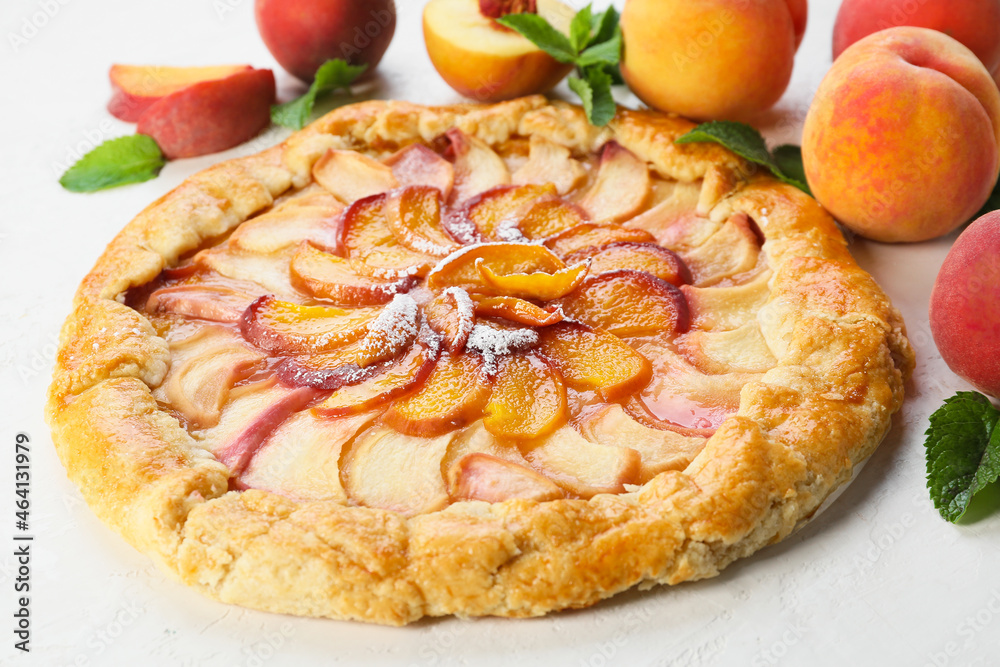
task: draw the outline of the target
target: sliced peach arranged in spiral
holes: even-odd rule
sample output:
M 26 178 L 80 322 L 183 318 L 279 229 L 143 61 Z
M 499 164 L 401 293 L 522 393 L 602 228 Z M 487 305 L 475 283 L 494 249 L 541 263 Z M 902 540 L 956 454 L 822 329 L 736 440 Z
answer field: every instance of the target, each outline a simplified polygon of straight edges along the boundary
M 589 262 L 582 262 L 551 273 L 540 271 L 529 273 L 499 273 L 486 264 L 484 260 L 480 260 L 477 266 L 485 283 L 499 293 L 523 299 L 535 299 L 545 301 L 558 299 L 574 291 L 586 279 L 589 269 Z
M 392 403 L 383 416 L 383 422 L 403 433 L 420 437 L 432 437 L 444 434 L 479 418 L 490 397 L 491 388 L 482 371 L 483 361 L 479 356 L 470 354 L 453 355 L 443 352 L 433 370 L 417 391 Z
M 417 185 L 422 185 L 434 187 L 440 190 L 445 200 L 449 198 L 454 184 L 455 176 L 453 165 L 435 152 L 421 144 L 413 144 L 402 149 L 385 160 L 385 164 L 391 168 L 393 175 L 401 187 Z
M 475 229 L 477 238 L 490 241 L 509 241 L 518 240 L 522 235 L 518 228 L 518 224 L 523 215 L 539 198 L 555 196 L 556 188 L 551 184 L 537 185 L 505 186 L 496 187 L 470 199 L 452 216 L 450 223 L 453 227 L 469 225 Z
M 307 387 L 319 390 L 334 390 L 344 386 L 354 385 L 378 376 L 386 371 L 392 364 L 391 360 L 376 360 L 368 349 L 358 340 L 328 352 L 309 354 L 302 354 L 286 357 L 275 366 L 275 375 L 285 385 L 295 387 Z
M 481 452 L 474 452 L 461 457 L 448 469 L 449 495 L 453 501 L 474 500 L 494 503 L 514 499 L 521 499 L 542 502 L 564 497 L 565 493 L 560 487 L 530 468 Z
M 399 185 L 390 167 L 374 159 L 353 151 L 330 149 L 313 166 L 312 175 L 319 184 L 343 203 L 350 204 L 360 199 L 396 188 Z
M 511 176 L 507 166 L 497 153 L 485 143 L 477 138 L 469 136 L 456 127 L 446 132 L 454 158 L 455 183 L 450 202 L 460 203 L 495 187 L 510 184 Z
M 484 279 L 481 267 L 485 267 L 497 275 L 523 274 L 539 272 L 554 273 L 566 267 L 565 263 L 544 246 L 514 243 L 492 243 L 468 247 L 453 254 L 441 262 L 427 275 L 426 286 L 433 290 L 454 286 L 482 292 L 495 291 Z
M 406 187 L 389 194 L 384 209 L 386 222 L 396 241 L 413 251 L 437 257 L 443 257 L 462 247 L 446 232 L 442 222 L 442 194 L 437 188 L 422 185 Z
M 539 438 L 553 432 L 568 421 L 568 411 L 566 389 L 560 374 L 547 359 L 528 353 L 509 356 L 504 359 L 495 379 L 491 397 L 485 408 L 484 425 L 489 432 L 498 437 L 522 440 Z
M 518 230 L 528 240 L 546 239 L 588 222 L 586 214 L 577 206 L 557 197 L 546 197 L 538 200 L 522 215 L 518 223 Z
M 691 283 L 691 274 L 683 260 L 674 252 L 655 244 L 625 241 L 602 246 L 584 248 L 567 256 L 565 261 L 574 262 L 590 260 L 590 274 L 594 276 L 619 269 L 628 269 L 646 272 L 678 287 Z
M 337 249 L 339 254 L 361 261 L 355 264 L 356 269 L 367 272 L 369 276 L 384 278 L 388 275 L 399 277 L 401 272 L 419 276 L 426 275 L 435 260 L 434 256 L 412 250 L 398 243 L 386 220 L 388 194 L 382 193 L 358 200 L 348 207 L 342 217 Z
M 450 352 L 457 353 L 462 351 L 475 325 L 475 315 L 473 302 L 465 291 L 459 288 L 447 288 L 423 306 L 423 313 L 429 327 L 443 337 L 443 343 Z
M 610 141 L 603 147 L 596 183 L 579 204 L 592 220 L 599 222 L 622 222 L 641 212 L 651 192 L 651 179 L 647 165 L 633 153 L 614 141 Z
M 382 308 L 367 308 L 347 309 L 323 306 L 305 306 L 278 300 L 272 296 L 263 296 L 254 301 L 246 310 L 240 322 L 240 329 L 246 339 L 257 347 L 272 354 L 318 353 L 332 350 L 363 338 L 368 330 L 368 325 L 380 315 Z
M 569 149 L 537 135 L 532 135 L 530 142 L 529 160 L 512 174 L 512 179 L 515 184 L 553 184 L 560 195 L 565 195 L 586 179 L 586 172 L 581 163 L 573 159 Z
M 564 312 L 567 317 L 603 330 L 616 336 L 640 336 L 653 334 L 685 332 L 689 325 L 689 314 L 686 300 L 678 288 L 645 272 L 624 269 L 601 274 L 589 279 L 561 303 Z
M 409 276 L 395 280 L 382 280 L 358 274 L 351 261 L 320 250 L 307 242 L 299 247 L 293 256 L 290 265 L 291 282 L 295 287 L 312 296 L 332 301 L 337 304 L 351 306 L 367 306 L 388 303 L 395 294 L 403 293 L 413 288 L 418 282 L 416 276 Z
M 585 223 L 569 229 L 545 241 L 544 245 L 561 257 L 565 257 L 587 248 L 600 247 L 619 242 L 641 242 L 648 243 L 655 242 L 654 236 L 643 230 L 627 228 L 614 224 Z
M 247 308 L 258 296 L 227 285 L 208 283 L 192 283 L 169 286 L 159 289 L 151 293 L 146 302 L 145 309 L 149 313 L 164 312 L 187 316 L 214 322 L 231 323 L 238 322 Z
M 521 324 L 534 327 L 545 327 L 560 323 L 564 318 L 561 308 L 551 307 L 543 308 L 535 304 L 520 298 L 508 296 L 492 296 L 476 295 L 472 297 L 475 315 L 491 317 L 497 317 Z
M 648 360 L 614 335 L 577 323 L 564 322 L 540 330 L 537 350 L 559 371 L 568 386 L 581 391 L 596 390 L 605 401 L 614 401 L 640 390 L 648 384 L 652 376 L 652 366 Z

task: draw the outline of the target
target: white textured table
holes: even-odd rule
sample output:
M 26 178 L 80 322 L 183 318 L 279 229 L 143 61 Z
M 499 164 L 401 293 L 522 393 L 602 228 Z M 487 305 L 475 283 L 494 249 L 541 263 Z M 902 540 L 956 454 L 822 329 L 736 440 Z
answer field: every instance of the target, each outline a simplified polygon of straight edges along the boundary
M 0 493 L 0 664 L 21 665 L 492 665 L 939 665 L 997 664 L 1000 659 L 1000 515 L 963 526 L 947 525 L 933 510 L 924 487 L 922 434 L 929 413 L 962 384 L 942 363 L 929 334 L 926 311 L 930 286 L 952 239 L 902 247 L 855 242 L 851 248 L 859 262 L 876 276 L 905 316 L 918 357 L 917 373 L 891 435 L 835 505 L 801 532 L 705 582 L 622 595 L 591 609 L 527 621 L 446 619 L 398 629 L 270 615 L 217 604 L 168 579 L 90 514 L 56 458 L 41 414 L 58 332 L 77 284 L 115 233 L 146 205 L 210 163 L 272 145 L 285 135 L 279 130 L 229 153 L 170 163 L 157 180 L 90 196 L 64 192 L 55 182 L 65 165 L 98 141 L 132 131 L 106 114 L 108 66 L 113 62 L 190 65 L 241 62 L 277 67 L 255 32 L 251 0 L 4 0 L 0 15 L 0 67 L 3 150 L 0 167 Z M 423 48 L 419 17 L 422 0 L 399 0 L 399 27 L 371 95 L 435 104 L 459 101 L 432 69 Z M 809 26 L 789 92 L 762 127 L 771 141 L 797 143 L 810 98 L 828 66 L 835 0 L 813 0 Z M 31 654 L 14 651 L 14 438 L 19 431 L 32 437 Z M 288 75 L 279 72 L 279 87 L 286 95 L 296 90 Z

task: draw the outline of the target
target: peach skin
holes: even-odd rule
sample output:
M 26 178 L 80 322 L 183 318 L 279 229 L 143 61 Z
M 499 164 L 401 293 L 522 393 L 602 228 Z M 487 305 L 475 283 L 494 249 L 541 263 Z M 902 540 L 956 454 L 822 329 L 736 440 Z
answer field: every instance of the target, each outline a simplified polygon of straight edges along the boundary
M 942 33 L 924 28 L 896 27 L 868 36 L 843 52 L 821 84 L 805 120 L 802 149 L 806 175 L 816 197 L 842 224 L 870 239 L 887 242 L 917 242 L 944 235 L 970 219 L 985 202 L 996 183 L 1000 165 L 1000 92 L 982 63 L 969 49 Z

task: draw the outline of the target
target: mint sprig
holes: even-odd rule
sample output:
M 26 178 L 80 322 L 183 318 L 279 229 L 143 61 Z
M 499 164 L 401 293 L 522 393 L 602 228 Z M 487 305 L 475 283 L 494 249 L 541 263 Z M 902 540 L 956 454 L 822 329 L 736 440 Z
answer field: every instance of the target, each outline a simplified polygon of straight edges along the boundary
M 73 192 L 93 192 L 127 184 L 143 182 L 156 177 L 166 162 L 161 150 L 151 137 L 140 134 L 134 134 L 105 141 L 86 154 L 66 171 L 59 179 L 59 183 L 66 189 Z
M 271 118 L 274 123 L 297 130 L 302 129 L 308 122 L 318 97 L 339 89 L 349 89 L 351 84 L 367 69 L 367 65 L 352 66 L 342 59 L 333 59 L 325 62 L 317 71 L 313 81 L 308 91 L 298 98 L 289 102 L 273 106 L 271 110 Z
M 925 441 L 928 489 L 935 506 L 946 520 L 954 522 L 964 515 L 973 497 L 1000 477 L 1000 429 L 996 428 L 1000 414 L 987 397 L 976 392 L 960 392 L 945 401 L 944 405 L 931 415 Z
M 676 140 L 678 144 L 702 142 L 712 142 L 720 144 L 745 159 L 768 168 L 778 179 L 812 195 L 805 178 L 805 173 L 802 164 L 801 150 L 797 147 L 788 145 L 778 147 L 773 154 L 769 151 L 762 135 L 751 126 L 741 123 L 729 121 L 714 121 L 700 125 Z
M 607 125 L 617 112 L 612 93 L 612 85 L 623 83 L 619 67 L 622 50 L 622 36 L 618 13 L 612 6 L 595 16 L 589 4 L 577 13 L 571 21 L 568 35 L 562 34 L 538 14 L 511 14 L 497 19 L 498 23 L 519 33 L 559 62 L 576 66 L 576 75 L 569 77 L 568 86 L 581 98 L 588 120 L 597 127 Z

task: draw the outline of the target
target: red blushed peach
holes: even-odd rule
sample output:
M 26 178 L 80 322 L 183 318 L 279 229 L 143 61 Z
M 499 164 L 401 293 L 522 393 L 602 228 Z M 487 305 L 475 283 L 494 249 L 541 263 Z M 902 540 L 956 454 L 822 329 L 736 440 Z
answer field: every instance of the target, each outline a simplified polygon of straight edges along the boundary
M 699 0 L 627 0 L 621 20 L 625 46 L 622 73 L 633 92 L 648 105 L 663 111 L 671 111 L 697 119 L 737 119 L 749 117 L 772 106 L 783 94 L 790 80 L 796 48 L 806 25 L 806 3 L 801 0 Z
M 923 241 L 945 234 L 971 218 L 987 200 L 1000 172 L 1000 92 L 979 59 L 960 43 L 939 32 L 923 28 L 890 28 L 859 41 L 840 56 L 821 84 L 805 120 L 802 151 L 807 178 L 817 199 L 841 222 L 859 234 L 878 241 L 893 242 Z
M 115 64 L 110 68 L 109 77 L 112 87 L 112 97 L 108 104 L 108 109 L 110 113 L 121 120 L 128 122 L 137 122 L 144 111 L 159 100 L 168 95 L 200 82 L 221 79 L 235 73 L 253 69 L 248 65 L 232 65 L 196 67 L 140 66 Z
M 256 0 L 255 7 L 256 22 L 263 41 L 276 60 L 289 72 L 305 82 L 311 82 L 318 68 L 329 59 L 343 59 L 354 65 L 367 64 L 369 72 L 378 64 L 392 40 L 396 23 L 396 10 L 393 0 Z
M 229 149 L 254 137 L 270 124 L 270 108 L 275 99 L 275 80 L 271 70 L 256 70 L 250 69 L 221 79 L 193 84 L 161 98 L 145 110 L 138 120 L 137 133 L 152 136 L 168 159 L 193 157 Z
M 482 102 L 496 102 L 530 94 L 546 92 L 564 78 L 573 66 L 560 63 L 520 35 L 496 23 L 494 19 L 484 14 L 479 0 L 430 0 L 424 8 L 423 28 L 427 52 L 434 66 L 445 81 L 460 94 Z M 556 0 L 538 0 L 536 12 L 565 34 L 574 11 Z
M 1000 317 L 996 312 L 996 304 L 1000 302 L 1000 211 L 994 211 L 978 219 L 965 229 L 955 242 L 939 272 L 931 294 L 929 315 L 932 334 L 943 359 L 952 370 L 980 390 L 995 397 L 1000 397 Z
M 1000 0 L 892 0 L 843 0 L 835 24 L 833 42 L 833 55 L 835 59 L 848 47 L 868 35 L 891 27 L 910 26 L 929 28 L 942 32 L 957 40 L 974 52 L 990 72 L 997 72 L 1000 68 Z

